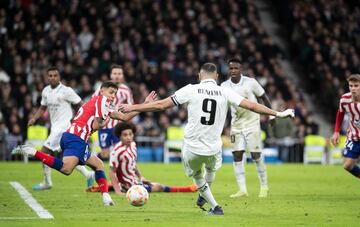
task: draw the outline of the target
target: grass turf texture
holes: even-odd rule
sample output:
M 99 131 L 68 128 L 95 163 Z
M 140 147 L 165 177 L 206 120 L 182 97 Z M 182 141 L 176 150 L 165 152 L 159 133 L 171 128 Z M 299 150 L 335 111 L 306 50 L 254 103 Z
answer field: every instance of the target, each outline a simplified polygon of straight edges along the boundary
M 152 193 L 147 204 L 142 207 L 134 207 L 129 205 L 125 197 L 111 194 L 117 206 L 111 207 L 104 207 L 99 193 L 84 193 L 85 180 L 75 169 L 72 175 L 67 177 L 53 171 L 53 189 L 40 192 L 31 190 L 33 185 L 41 180 L 41 165 L 38 161 L 25 164 L 19 162 L 11 163 L 0 162 L 0 226 L 130 226 L 265 226 L 297 226 L 301 225 L 310 226 L 355 226 L 360 224 L 360 181 L 343 170 L 341 166 L 301 165 L 268 165 L 270 192 L 269 198 L 263 199 L 258 198 L 259 186 L 255 165 L 247 164 L 247 182 L 249 194 L 249 198 L 234 199 L 228 197 L 237 191 L 232 165 L 226 164 L 219 170 L 212 188 L 213 193 L 217 201 L 224 208 L 225 216 L 208 216 L 195 205 L 197 193 Z M 184 176 L 182 164 L 150 164 L 140 163 L 139 167 L 145 177 L 154 181 L 169 185 L 187 185 L 192 183 L 190 179 Z M 8 182 L 17 180 L 29 191 L 38 202 L 54 216 L 53 220 L 40 219 L 33 210 L 28 207 Z M 27 217 L 31 219 L 24 219 L 8 220 L 9 217 L 18 218 Z

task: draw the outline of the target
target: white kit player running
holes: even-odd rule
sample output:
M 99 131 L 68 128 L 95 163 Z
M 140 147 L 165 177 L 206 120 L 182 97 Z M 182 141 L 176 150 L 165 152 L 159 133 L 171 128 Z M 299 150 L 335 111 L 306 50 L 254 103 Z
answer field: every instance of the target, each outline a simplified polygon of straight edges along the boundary
M 131 90 L 128 86 L 124 84 L 124 76 L 123 69 L 121 65 L 114 65 L 111 67 L 110 78 L 111 80 L 118 85 L 118 89 L 116 95 L 113 105 L 116 109 L 121 103 L 130 104 L 134 104 L 133 97 Z M 101 148 L 101 153 L 97 156 L 102 159 L 106 159 L 109 158 L 110 151 L 110 147 L 113 146 L 119 142 L 119 138 L 113 134 L 113 130 L 119 121 L 115 119 L 110 119 L 105 126 L 105 127 L 98 130 L 98 134 L 99 144 Z M 99 96 L 100 88 L 95 91 L 94 96 Z
M 261 115 L 240 107 L 231 106 L 231 136 L 232 152 L 234 160 L 233 165 L 236 179 L 240 190 L 236 193 L 229 196 L 233 198 L 240 197 L 247 197 L 248 195 L 246 184 L 245 171 L 245 166 L 246 158 L 245 151 L 250 152 L 252 158 L 256 164 L 260 185 L 260 190 L 259 197 L 267 197 L 269 189 L 267 179 L 267 172 L 263 156 L 261 152 L 261 139 L 260 116 Z M 264 90 L 261 86 L 255 79 L 242 75 L 242 65 L 240 59 L 232 59 L 228 61 L 229 71 L 229 79 L 222 83 L 221 86 L 229 88 L 238 94 L 256 103 L 258 99 L 264 100 L 262 101 L 267 107 L 271 108 L 270 102 Z
M 42 94 L 41 105 L 33 116 L 28 120 L 28 126 L 33 125 L 43 114 L 47 110 L 49 111 L 51 127 L 51 132 L 41 149 L 42 152 L 49 154 L 56 151 L 60 151 L 60 140 L 62 135 L 70 125 L 70 122 L 73 116 L 72 104 L 74 105 L 76 110 L 82 105 L 81 98 L 77 95 L 73 89 L 64 85 L 60 81 L 60 75 L 59 70 L 55 67 L 50 67 L 47 71 L 47 78 L 49 83 L 50 84 L 43 89 Z M 51 172 L 51 168 L 43 164 L 43 170 L 44 178 L 43 182 L 33 186 L 33 190 L 44 190 L 51 189 L 52 185 Z M 91 187 L 93 184 L 93 171 L 89 171 L 83 166 L 77 166 L 76 169 L 87 178 L 87 187 Z
M 227 113 L 230 104 L 238 106 L 263 114 L 271 115 L 279 117 L 294 117 L 294 110 L 290 109 L 283 112 L 277 112 L 257 103 L 245 99 L 229 89 L 218 86 L 216 81 L 218 77 L 216 64 L 210 63 L 205 63 L 200 70 L 199 77 L 200 83 L 195 85 L 190 84 L 176 91 L 174 95 L 162 100 L 147 104 L 129 105 L 121 105 L 119 109 L 125 112 L 137 111 L 144 112 L 164 110 L 176 106 L 183 104 L 187 104 L 188 114 L 188 122 L 185 128 L 184 141 L 182 152 L 182 156 L 186 175 L 192 177 L 200 193 L 198 198 L 197 205 L 203 209 L 203 205 L 207 202 L 212 206 L 208 213 L 212 215 L 223 215 L 224 213 L 222 209 L 215 200 L 210 189 L 210 187 L 214 180 L 216 171 L 220 168 L 222 161 L 222 143 L 221 136 Z M 202 168 L 205 164 L 205 175 Z

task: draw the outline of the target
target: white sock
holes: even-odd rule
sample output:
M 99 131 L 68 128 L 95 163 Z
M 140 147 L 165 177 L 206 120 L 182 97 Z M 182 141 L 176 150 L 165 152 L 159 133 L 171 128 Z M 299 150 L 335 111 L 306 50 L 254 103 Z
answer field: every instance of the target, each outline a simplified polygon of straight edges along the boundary
M 44 180 L 45 184 L 52 186 L 51 172 L 51 168 L 48 166 L 44 164 L 43 163 L 43 168 Z
M 208 172 L 206 168 L 205 170 L 205 179 L 209 186 L 210 188 L 211 186 L 211 185 L 213 182 L 215 178 L 215 172 L 209 171 Z
M 257 160 L 255 160 L 256 165 L 259 179 L 260 185 L 263 188 L 268 188 L 267 175 L 267 171 L 266 166 L 264 162 L 263 155 L 261 155 L 261 157 Z
M 195 179 L 194 177 L 194 181 L 198 189 L 198 191 L 203 198 L 210 204 L 211 208 L 213 208 L 217 206 L 218 204 L 215 200 L 215 199 L 211 192 L 210 187 L 206 182 L 205 179 Z
M 240 191 L 247 193 L 246 180 L 245 176 L 245 172 L 244 159 L 243 161 L 237 162 L 233 162 L 233 164 L 235 175 Z
M 76 168 L 84 177 L 88 178 L 92 177 L 92 172 L 94 171 L 91 171 L 87 170 L 85 166 L 79 165 L 77 165 Z

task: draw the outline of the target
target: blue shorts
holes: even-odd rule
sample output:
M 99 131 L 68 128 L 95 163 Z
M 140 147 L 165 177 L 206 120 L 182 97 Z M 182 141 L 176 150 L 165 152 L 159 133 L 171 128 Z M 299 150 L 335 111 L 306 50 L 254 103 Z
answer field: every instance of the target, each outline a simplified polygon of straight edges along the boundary
M 67 132 L 63 132 L 60 142 L 60 146 L 63 151 L 63 156 L 76 156 L 79 160 L 79 164 L 81 165 L 85 165 L 88 158 L 90 157 L 91 153 L 89 150 L 89 147 L 87 143 L 82 139 L 78 136 Z
M 99 140 L 99 144 L 102 149 L 107 148 L 108 148 L 113 145 L 114 145 L 120 141 L 118 137 L 116 137 L 113 133 L 113 128 L 109 128 L 107 129 L 99 129 L 98 132 Z
M 360 141 L 355 141 L 347 140 L 343 153 L 343 156 L 347 158 L 356 159 L 359 157 L 360 153 Z

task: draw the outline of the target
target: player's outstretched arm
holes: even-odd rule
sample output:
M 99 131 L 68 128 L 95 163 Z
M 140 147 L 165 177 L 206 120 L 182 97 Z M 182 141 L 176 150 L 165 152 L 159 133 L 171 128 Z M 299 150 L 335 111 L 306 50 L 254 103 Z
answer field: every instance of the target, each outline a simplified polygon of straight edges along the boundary
M 110 171 L 109 174 L 110 180 L 116 194 L 122 194 L 118 179 L 115 173 L 114 168 L 115 167 L 110 167 Z
M 110 115 L 110 117 L 116 119 L 124 121 L 128 121 L 132 119 L 134 117 L 140 113 L 140 112 L 135 111 L 130 113 L 131 112 L 123 112 L 119 107 L 119 111 L 112 112 Z M 149 93 L 149 94 L 145 99 L 144 104 L 147 103 L 152 103 L 156 101 L 157 99 L 157 93 L 154 91 L 153 91 Z M 120 112 L 121 110 L 122 112 Z
M 341 125 L 344 118 L 345 112 L 341 112 L 340 109 L 338 109 L 336 117 L 335 128 L 334 127 L 334 132 L 331 139 L 332 144 L 335 146 L 339 143 L 340 131 Z
M 292 117 L 294 117 L 295 116 L 294 111 L 293 109 L 288 109 L 282 112 L 278 112 L 271 109 L 263 105 L 250 101 L 247 99 L 243 99 L 239 105 L 239 107 L 241 107 L 252 111 L 261 114 L 270 115 L 281 118 Z
M 170 96 L 169 98 L 164 99 L 149 103 L 139 104 L 134 105 L 122 104 L 120 106 L 120 110 L 125 113 L 136 111 L 141 112 L 152 112 L 165 110 L 174 106 L 174 104 Z
M 29 126 L 33 125 L 36 121 L 36 120 L 40 118 L 46 110 L 47 108 L 48 107 L 44 106 L 41 105 L 36 112 L 29 120 L 27 125 Z

